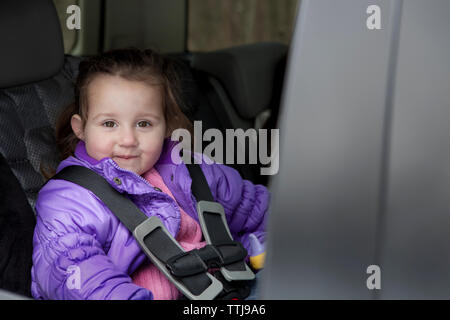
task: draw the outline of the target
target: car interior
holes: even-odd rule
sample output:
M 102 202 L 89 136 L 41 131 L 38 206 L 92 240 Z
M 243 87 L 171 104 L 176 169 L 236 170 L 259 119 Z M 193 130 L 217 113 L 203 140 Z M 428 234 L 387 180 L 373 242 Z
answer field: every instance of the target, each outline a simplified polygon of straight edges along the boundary
M 234 0 L 232 9 L 217 0 L 203 0 L 202 5 L 193 9 L 200 0 L 135 0 L 124 2 L 117 0 L 77 0 L 82 16 L 81 29 L 90 31 L 71 34 L 73 43 L 68 45 L 64 23 L 71 13 L 65 11 L 69 3 L 47 0 L 1 0 L 0 5 L 0 135 L 0 299 L 30 299 L 32 238 L 35 220 L 34 206 L 39 189 L 46 181 L 40 170 L 45 164 L 56 165 L 59 160 L 54 135 L 54 124 L 61 110 L 74 99 L 73 88 L 79 62 L 96 53 L 130 46 L 159 49 L 174 61 L 182 81 L 183 97 L 181 107 L 191 121 L 202 121 L 203 131 L 213 127 L 223 133 L 228 129 L 280 129 L 279 153 L 279 172 L 273 176 L 261 175 L 262 163 L 230 164 L 246 179 L 268 187 L 271 195 L 266 262 L 260 290 L 262 299 L 277 300 L 308 299 L 448 299 L 450 295 L 449 189 L 450 131 L 450 37 L 450 2 L 443 0 L 324 0 L 276 1 L 276 10 L 268 11 L 285 23 L 282 12 L 291 14 L 293 27 L 287 41 L 268 39 L 201 48 L 202 41 L 208 38 L 214 43 L 218 38 L 213 27 L 186 28 L 187 22 L 196 20 L 195 11 L 201 15 L 212 7 L 210 21 L 235 19 L 226 13 L 242 14 L 252 1 Z M 273 34 L 283 34 L 284 28 L 279 28 Z M 231 39 L 246 35 L 243 30 Z M 201 40 L 193 46 L 188 39 Z
M 116 41 L 116 35 L 119 25 L 110 23 L 112 19 L 121 23 L 125 31 L 139 12 L 139 8 L 147 8 L 149 16 L 161 11 L 174 12 L 174 3 L 162 4 L 162 1 L 127 1 L 127 9 L 121 8 L 116 1 L 78 1 L 81 7 L 86 6 L 86 24 L 103 23 L 99 31 L 93 27 L 90 35 L 86 32 L 79 36 L 82 43 L 94 33 L 99 41 L 108 44 L 94 52 L 85 44 L 85 54 L 79 54 L 79 46 L 73 50 L 77 55 L 65 54 L 62 30 L 64 26 L 59 19 L 54 3 L 49 0 L 25 1 L 8 0 L 0 3 L 0 32 L 3 42 L 0 58 L 0 133 L 1 139 L 0 150 L 2 169 L 2 192 L 0 207 L 3 211 L 0 216 L 1 252 L 5 252 L 0 263 L 0 288 L 29 297 L 32 231 L 34 223 L 34 205 L 40 188 L 46 182 L 40 170 L 44 166 L 56 166 L 59 161 L 54 135 L 56 119 L 61 112 L 74 98 L 74 83 L 80 61 L 95 53 L 116 47 L 134 47 L 133 42 Z M 180 106 L 191 121 L 201 121 L 203 131 L 213 127 L 224 134 L 226 129 L 248 129 L 275 128 L 280 101 L 288 49 L 288 45 L 280 42 L 256 42 L 203 52 L 192 52 L 182 48 L 177 52 L 171 51 L 170 44 L 167 54 L 175 63 L 181 80 L 183 98 Z M 268 185 L 268 177 L 260 174 L 260 164 L 229 164 L 239 171 L 242 177 L 256 183 Z M 159 20 L 149 27 L 162 31 L 154 38 L 162 43 L 153 47 L 165 46 L 163 33 L 170 36 L 170 26 Z M 93 18 L 93 5 L 103 11 Z M 130 20 L 123 21 L 124 11 L 131 15 Z M 188 1 L 179 1 L 185 11 Z M 151 38 L 145 43 L 153 43 Z M 138 32 L 143 30 L 127 30 Z M 146 34 L 136 34 L 140 37 Z
M 280 171 L 271 182 L 272 202 L 268 225 L 269 239 L 268 256 L 262 290 L 264 299 L 387 300 L 446 300 L 450 298 L 449 188 L 450 94 L 450 68 L 447 62 L 450 56 L 449 19 L 450 2 L 438 0 L 426 2 L 418 0 L 392 1 L 311 1 L 302 2 L 292 42 L 279 124 L 284 137 L 280 139 Z

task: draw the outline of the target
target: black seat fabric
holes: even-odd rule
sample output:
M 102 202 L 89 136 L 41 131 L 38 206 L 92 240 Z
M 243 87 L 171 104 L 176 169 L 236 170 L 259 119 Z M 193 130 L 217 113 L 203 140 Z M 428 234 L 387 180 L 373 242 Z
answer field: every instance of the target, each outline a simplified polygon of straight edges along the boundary
M 262 129 L 274 129 L 277 125 L 277 119 L 282 90 L 288 50 L 288 46 L 278 43 L 256 43 L 205 53 L 194 53 L 190 59 L 191 65 L 197 75 L 205 80 L 196 82 L 202 83 L 202 92 L 207 98 L 210 108 L 213 109 L 223 129 Z M 247 158 L 244 165 L 228 164 L 239 170 L 243 177 L 255 183 L 268 184 L 268 176 L 260 175 L 261 163 L 249 164 L 248 155 L 249 145 L 245 146 Z M 204 115 L 198 114 L 198 118 L 202 119 Z M 270 138 L 268 149 L 270 150 Z M 236 145 L 234 152 L 236 156 Z
M 234 109 L 225 108 L 229 122 L 227 126 L 231 128 L 241 128 L 246 129 L 255 127 L 255 120 L 263 111 L 272 109 L 279 104 L 281 87 L 277 84 L 282 83 L 284 76 L 285 61 L 289 47 L 280 43 L 257 43 L 204 53 L 196 53 L 192 58 L 192 68 L 203 71 L 221 83 Z
M 0 288 L 27 296 L 31 296 L 31 273 L 30 273 L 32 262 L 32 241 L 35 222 L 35 216 L 18 181 L 10 169 L 8 164 L 4 158 L 0 155 L 0 242 Z
M 32 239 L 35 222 L 34 207 L 38 191 L 44 182 L 44 178 L 40 171 L 41 164 L 56 166 L 58 161 L 54 132 L 55 121 L 61 109 L 73 101 L 73 83 L 80 58 L 66 57 L 63 69 L 55 76 L 46 80 L 30 84 L 0 90 L 0 136 L 2 137 L 0 147 L 0 288 L 30 297 L 31 275 Z
M 191 121 L 201 121 L 202 133 L 209 129 L 216 129 L 220 131 L 225 138 L 226 129 L 231 128 L 236 128 L 227 119 L 222 100 L 223 96 L 218 92 L 222 87 L 218 84 L 219 88 L 213 86 L 210 81 L 208 74 L 203 71 L 197 70 L 190 67 L 192 63 L 192 54 L 179 54 L 173 56 L 181 82 L 182 92 L 181 91 L 182 98 L 180 104 L 182 109 Z M 263 183 L 255 173 L 251 165 L 233 163 L 227 165 L 237 170 L 243 178 L 251 181 L 255 183 Z M 201 151 L 211 142 L 202 140 Z M 227 147 L 224 143 L 222 152 L 225 158 Z
M 204 82 L 206 78 L 198 74 L 199 72 L 191 68 L 191 63 L 192 55 L 189 53 L 183 53 L 179 54 L 173 54 L 169 55 L 175 67 L 180 82 L 181 88 L 179 105 L 184 114 L 193 122 L 197 120 L 202 120 L 203 131 L 212 128 L 222 129 L 221 123 L 214 109 L 210 106 L 206 97 L 205 86 Z
M 0 90 L 0 135 L 2 139 L 0 146 L 0 152 L 5 158 L 26 194 L 29 203 L 33 207 L 40 187 L 44 182 L 44 178 L 40 172 L 41 164 L 56 166 L 58 159 L 54 131 L 54 126 L 57 118 L 62 109 L 74 100 L 73 86 L 80 59 L 67 56 L 62 70 L 52 78 L 30 84 Z
M 1 0 L 0 5 L 0 34 L 2 41 L 2 49 L 0 53 L 0 226 L 0 288 L 30 297 L 32 250 L 32 240 L 35 223 L 35 216 L 33 210 L 38 191 L 45 181 L 40 171 L 42 163 L 48 166 L 56 166 L 58 159 L 54 134 L 55 121 L 60 111 L 74 99 L 73 85 L 80 59 L 64 55 L 61 31 L 55 8 L 51 0 Z
M 79 59 L 71 57 L 65 57 L 61 29 L 56 10 L 51 0 L 1 0 L 0 5 L 0 34 L 2 41 L 2 50 L 0 50 L 0 131 L 1 140 L 0 152 L 5 158 L 26 194 L 30 204 L 33 208 L 37 193 L 44 180 L 40 172 L 41 162 L 56 165 L 57 155 L 53 130 L 56 118 L 61 109 L 73 100 L 73 87 L 75 72 L 78 68 Z
M 1 41 L 0 60 L 0 88 L 16 86 L 26 83 L 30 83 L 51 77 L 61 69 L 64 62 L 64 49 L 60 25 L 55 8 L 51 0 L 2 0 L 0 3 L 0 37 Z

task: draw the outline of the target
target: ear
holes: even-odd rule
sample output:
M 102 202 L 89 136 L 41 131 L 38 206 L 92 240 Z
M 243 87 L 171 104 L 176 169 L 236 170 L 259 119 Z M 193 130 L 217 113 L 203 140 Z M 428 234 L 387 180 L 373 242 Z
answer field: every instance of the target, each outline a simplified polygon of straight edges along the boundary
M 84 140 L 84 133 L 83 126 L 83 122 L 80 116 L 81 115 L 76 114 L 71 117 L 71 126 L 74 133 L 77 137 L 78 139 L 83 140 Z

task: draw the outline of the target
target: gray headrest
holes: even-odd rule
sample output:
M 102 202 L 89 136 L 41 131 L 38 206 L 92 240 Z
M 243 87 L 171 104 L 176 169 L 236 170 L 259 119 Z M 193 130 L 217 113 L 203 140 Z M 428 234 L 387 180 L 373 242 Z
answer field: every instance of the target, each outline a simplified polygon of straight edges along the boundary
M 51 0 L 0 0 L 0 88 L 11 87 L 42 80 L 50 77 L 56 74 L 62 67 L 64 63 L 64 49 L 60 25 L 55 8 Z
M 286 45 L 278 43 L 257 43 L 255 44 L 241 46 L 205 53 L 198 53 L 193 56 L 192 61 L 193 68 L 209 73 L 211 75 L 221 82 L 230 96 L 240 116 L 246 119 L 252 119 L 264 110 L 269 108 L 277 87 L 277 83 L 282 82 L 284 73 L 279 71 L 281 64 L 284 72 L 284 64 L 288 49 Z

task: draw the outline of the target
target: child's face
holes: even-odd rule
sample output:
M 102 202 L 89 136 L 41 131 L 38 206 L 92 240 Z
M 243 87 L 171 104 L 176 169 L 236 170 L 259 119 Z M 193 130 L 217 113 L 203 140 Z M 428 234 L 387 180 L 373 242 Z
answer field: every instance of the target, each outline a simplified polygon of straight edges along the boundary
M 106 157 L 112 158 L 120 167 L 134 172 L 140 175 L 151 169 L 160 157 L 166 132 L 166 126 L 163 109 L 162 87 L 152 86 L 143 82 L 127 80 L 119 76 L 99 75 L 89 85 L 87 93 L 88 97 L 88 114 L 84 129 L 80 116 L 75 114 L 72 118 L 72 128 L 78 138 L 85 142 L 87 153 L 96 160 L 100 160 Z

